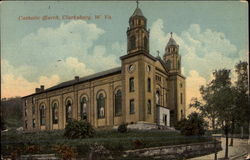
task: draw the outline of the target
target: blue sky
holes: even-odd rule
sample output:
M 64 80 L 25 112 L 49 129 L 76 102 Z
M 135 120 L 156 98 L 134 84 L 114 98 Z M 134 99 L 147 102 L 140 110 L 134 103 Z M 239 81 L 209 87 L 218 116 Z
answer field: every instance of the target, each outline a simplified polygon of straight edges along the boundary
M 79 1 L 75 2 L 29 2 L 11 1 L 1 3 L 1 72 L 2 96 L 8 97 L 13 96 L 22 96 L 32 93 L 35 87 L 43 84 L 47 87 L 72 78 L 76 75 L 83 76 L 90 74 L 120 65 L 119 57 L 126 54 L 126 32 L 128 25 L 128 20 L 137 6 L 134 1 L 82 2 Z M 163 56 L 165 46 L 169 38 L 169 32 L 173 32 L 175 39 L 180 46 L 180 53 L 182 56 L 182 67 L 183 73 L 187 78 L 187 87 L 188 98 L 195 96 L 199 96 L 198 91 L 199 86 L 206 83 L 211 77 L 211 73 L 214 69 L 225 68 L 233 69 L 234 65 L 240 60 L 247 60 L 248 44 L 248 7 L 246 2 L 232 1 L 183 2 L 143 1 L 138 4 L 148 21 L 148 27 L 150 30 L 150 53 L 155 56 L 158 49 Z M 19 20 L 19 16 L 57 16 L 61 17 L 65 15 L 72 16 L 90 16 L 92 19 L 84 21 L 80 20 L 72 21 L 74 20 Z M 111 16 L 111 19 L 104 19 L 105 14 Z M 95 19 L 95 15 L 101 15 L 101 19 Z

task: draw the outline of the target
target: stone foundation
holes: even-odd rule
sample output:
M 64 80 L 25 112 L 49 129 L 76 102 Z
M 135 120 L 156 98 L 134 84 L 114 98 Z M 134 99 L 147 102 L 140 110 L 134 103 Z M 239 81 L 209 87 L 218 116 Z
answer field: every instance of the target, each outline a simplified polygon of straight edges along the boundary
M 148 148 L 133 150 L 131 150 L 125 151 L 124 157 L 130 156 L 143 157 L 151 157 L 155 159 L 160 158 L 172 159 L 185 158 L 190 158 L 204 155 L 213 153 L 216 151 L 214 150 L 218 151 L 222 150 L 221 144 L 222 143 L 217 141 L 216 144 L 213 142 L 198 143 L 188 144 L 179 145 L 165 146 Z M 216 145 L 216 149 L 215 148 Z

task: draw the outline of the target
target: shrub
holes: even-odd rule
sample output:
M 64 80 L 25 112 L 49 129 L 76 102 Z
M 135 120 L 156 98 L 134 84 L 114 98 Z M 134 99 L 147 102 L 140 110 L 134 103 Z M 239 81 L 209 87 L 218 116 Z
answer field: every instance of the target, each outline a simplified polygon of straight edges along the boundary
M 70 121 L 69 121 L 65 128 L 64 136 L 71 139 L 82 138 L 86 138 L 93 137 L 95 132 L 95 131 L 89 122 L 85 121 L 82 121 L 72 120 Z
M 197 113 L 193 112 L 195 113 L 191 113 L 185 121 L 185 119 L 177 123 L 177 128 L 180 128 L 181 134 L 188 136 L 192 136 L 194 135 L 201 136 L 205 134 L 205 129 L 207 125 L 207 124 L 203 118 L 202 116 Z
M 137 139 L 133 141 L 132 142 L 135 149 L 142 148 L 144 145 L 143 141 L 138 139 Z
M 183 119 L 179 121 L 174 125 L 174 126 L 176 130 L 182 130 L 180 129 L 184 127 L 186 122 L 187 122 L 187 119 Z
M 118 132 L 123 133 L 127 132 L 127 124 L 123 123 L 120 125 L 119 124 L 118 131 Z
M 76 157 L 77 154 L 74 148 L 69 146 L 61 145 L 57 145 L 54 147 L 54 151 L 56 151 L 59 155 L 60 156 L 61 156 L 63 160 L 70 160 L 75 157 Z

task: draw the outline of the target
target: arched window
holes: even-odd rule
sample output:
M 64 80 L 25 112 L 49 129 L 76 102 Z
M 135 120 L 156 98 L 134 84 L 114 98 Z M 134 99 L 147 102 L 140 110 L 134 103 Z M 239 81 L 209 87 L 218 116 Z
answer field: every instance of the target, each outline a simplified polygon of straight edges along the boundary
M 168 69 L 171 69 L 171 60 L 167 60 L 166 64 Z
M 134 78 L 133 77 L 129 79 L 129 88 L 130 92 L 134 92 Z
M 57 103 L 53 103 L 52 108 L 52 123 L 54 124 L 58 124 L 58 107 Z
M 27 115 L 27 108 L 25 106 L 25 118 Z
M 148 92 L 151 92 L 151 80 L 152 79 L 148 78 L 148 82 L 147 89 Z
M 35 119 L 32 119 L 32 127 L 35 128 L 36 126 L 36 124 Z
M 25 126 L 26 130 L 28 128 L 28 124 L 26 119 L 25 121 Z
M 180 68 L 180 59 L 178 62 L 178 71 Z
M 184 94 L 180 93 L 180 102 L 182 105 L 183 101 L 183 95 Z
M 104 118 L 105 116 L 105 99 L 102 93 L 100 94 L 99 95 L 97 101 L 97 110 L 98 112 L 97 111 L 98 117 L 99 118 Z
M 134 103 L 134 99 L 131 99 L 130 102 L 130 114 L 134 114 L 135 112 Z
M 135 49 L 136 47 L 136 40 L 135 36 L 132 36 L 130 39 L 131 46 L 130 44 L 131 49 Z
M 156 104 L 159 105 L 160 105 L 160 91 L 158 89 L 156 92 Z
M 80 114 L 81 120 L 86 120 L 87 118 L 87 98 L 85 97 L 83 97 L 80 102 Z
M 72 115 L 73 117 L 72 113 L 73 115 L 72 108 L 72 104 L 70 100 L 67 100 L 66 105 L 66 110 L 65 115 L 66 113 L 66 122 L 68 122 L 73 118 Z
M 115 116 L 120 116 L 122 113 L 122 94 L 121 90 L 118 90 L 115 95 Z
M 181 119 L 184 119 L 184 114 L 182 109 L 181 112 Z
M 41 127 L 43 125 L 45 125 L 45 107 L 43 104 L 40 108 L 40 123 Z
M 35 112 L 35 105 L 33 103 L 32 108 L 32 113 L 34 116 Z
M 147 105 L 148 114 L 151 114 L 151 100 L 148 100 Z
M 144 37 L 144 47 L 147 51 L 148 45 L 148 41 L 147 37 Z

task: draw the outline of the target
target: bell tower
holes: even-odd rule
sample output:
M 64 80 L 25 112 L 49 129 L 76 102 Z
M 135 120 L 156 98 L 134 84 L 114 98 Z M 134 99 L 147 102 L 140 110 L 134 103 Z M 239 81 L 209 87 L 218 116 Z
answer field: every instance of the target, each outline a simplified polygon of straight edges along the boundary
M 135 52 L 141 51 L 145 53 L 149 54 L 149 31 L 146 29 L 147 25 L 147 20 L 144 16 L 141 10 L 138 6 L 138 2 L 139 3 L 137 0 L 137 7 L 132 15 L 129 20 L 129 26 L 127 30 L 127 50 L 128 54 L 137 53 Z
M 173 38 L 172 32 L 171 31 L 171 36 L 165 48 L 165 53 L 163 57 L 164 60 L 170 72 L 176 72 L 181 73 L 181 56 L 179 54 L 179 46 Z

